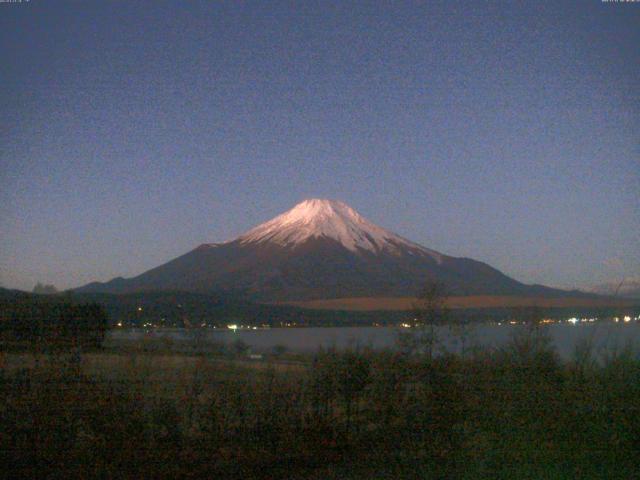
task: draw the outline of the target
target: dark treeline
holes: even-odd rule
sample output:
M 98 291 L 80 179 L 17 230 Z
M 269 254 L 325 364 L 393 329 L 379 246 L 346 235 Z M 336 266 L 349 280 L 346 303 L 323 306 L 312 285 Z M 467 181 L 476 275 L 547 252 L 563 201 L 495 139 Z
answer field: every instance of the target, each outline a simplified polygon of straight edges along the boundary
M 289 306 L 269 305 L 253 303 L 239 297 L 181 292 L 143 292 L 119 295 L 92 293 L 64 293 L 45 297 L 0 289 L 0 302 L 10 303 L 20 298 L 22 302 L 34 297 L 36 301 L 60 301 L 78 304 L 88 303 L 101 305 L 107 313 L 112 326 L 120 323 L 126 327 L 141 327 L 147 324 L 164 327 L 189 327 L 202 325 L 224 327 L 229 324 L 236 324 L 277 327 L 289 325 L 302 326 L 341 326 L 396 325 L 414 320 L 414 312 L 398 311 L 339 311 L 306 309 Z M 584 308 L 578 307 L 538 308 L 485 308 L 451 309 L 448 315 L 453 322 L 479 323 L 507 321 L 530 315 L 533 311 L 548 318 L 564 320 L 571 317 L 608 318 L 615 316 L 640 314 L 640 306 L 618 309 L 603 307 Z
M 3 348 L 27 348 L 31 350 L 43 351 L 50 349 L 65 349 L 74 348 L 91 349 L 100 348 L 105 336 L 109 323 L 107 314 L 102 306 L 94 303 L 74 303 L 63 297 L 51 297 L 24 296 L 7 300 L 0 300 L 0 338 Z
M 125 326 L 142 326 L 146 323 L 159 326 L 176 327 L 185 327 L 203 325 L 223 327 L 229 324 L 236 324 L 278 327 L 288 325 L 317 327 L 344 326 L 396 325 L 413 319 L 414 311 L 348 311 L 303 309 L 291 306 L 272 305 L 253 303 L 242 298 L 200 294 L 183 292 L 143 292 L 132 294 L 121 295 L 99 294 L 73 294 L 76 299 L 102 304 L 106 310 L 113 324 L 120 322 Z M 623 313 L 614 309 L 605 307 L 599 308 L 564 307 L 539 309 L 535 308 L 519 308 L 502 307 L 492 308 L 450 309 L 450 319 L 456 321 L 463 319 L 468 323 L 498 322 L 511 320 L 523 315 L 524 311 L 532 310 L 554 319 L 566 319 L 572 317 L 591 317 L 608 318 Z M 624 313 L 635 315 L 640 314 L 640 306 L 624 308 Z
M 69 367 L 64 354 L 53 354 L 34 368 L 2 368 L 0 376 L 0 438 L 2 445 L 0 463 L 12 478 L 363 478 L 506 478 L 634 478 L 640 467 L 640 357 L 631 349 L 612 351 L 597 359 L 588 343 L 581 345 L 570 363 L 558 360 L 543 327 L 523 327 L 507 346 L 498 350 L 472 350 L 463 355 L 428 356 L 423 348 L 384 353 L 356 349 L 318 351 L 306 365 L 285 368 L 282 364 L 242 367 L 200 355 L 180 364 L 161 356 L 95 354 L 81 369 Z

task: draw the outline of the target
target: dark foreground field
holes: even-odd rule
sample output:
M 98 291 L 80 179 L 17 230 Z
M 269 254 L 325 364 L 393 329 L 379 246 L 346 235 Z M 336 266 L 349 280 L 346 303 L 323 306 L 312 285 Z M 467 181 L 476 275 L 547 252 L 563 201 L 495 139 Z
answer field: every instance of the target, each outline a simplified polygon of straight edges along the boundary
M 444 355 L 431 360 L 427 355 L 360 351 L 322 352 L 301 362 L 249 362 L 223 358 L 136 352 L 87 353 L 79 357 L 60 352 L 36 357 L 28 353 L 3 353 L 0 374 L 0 465 L 6 478 L 298 478 L 302 479 L 493 478 L 543 479 L 586 478 L 634 478 L 640 471 L 640 359 L 632 350 L 612 352 L 595 362 L 586 344 L 577 352 L 574 361 L 561 363 L 547 346 L 544 333 L 527 331 L 501 351 L 470 353 L 464 357 Z

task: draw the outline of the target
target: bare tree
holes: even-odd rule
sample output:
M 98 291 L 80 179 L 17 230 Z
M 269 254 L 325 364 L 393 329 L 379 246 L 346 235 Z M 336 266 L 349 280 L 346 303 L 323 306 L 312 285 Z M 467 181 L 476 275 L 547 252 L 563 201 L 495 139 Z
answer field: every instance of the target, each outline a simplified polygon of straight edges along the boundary
M 439 339 L 437 328 L 448 323 L 450 319 L 450 313 L 446 303 L 448 295 L 445 285 L 439 282 L 429 281 L 421 290 L 414 305 L 414 321 L 410 331 L 399 333 L 398 341 L 401 349 L 407 354 L 426 354 L 431 360 L 435 352 Z

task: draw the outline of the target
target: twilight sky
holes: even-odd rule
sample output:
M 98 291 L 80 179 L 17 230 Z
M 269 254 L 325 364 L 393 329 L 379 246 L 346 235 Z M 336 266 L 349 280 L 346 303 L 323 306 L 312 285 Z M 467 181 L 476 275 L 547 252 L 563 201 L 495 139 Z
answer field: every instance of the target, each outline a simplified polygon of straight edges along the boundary
M 70 2 L 33 0 L 0 5 L 0 285 L 30 290 L 38 280 L 64 288 L 143 272 L 204 243 L 228 240 L 309 197 L 341 199 L 376 223 L 442 253 L 483 260 L 521 281 L 559 286 L 583 286 L 640 275 L 640 3 L 564 2 L 306 2 Z

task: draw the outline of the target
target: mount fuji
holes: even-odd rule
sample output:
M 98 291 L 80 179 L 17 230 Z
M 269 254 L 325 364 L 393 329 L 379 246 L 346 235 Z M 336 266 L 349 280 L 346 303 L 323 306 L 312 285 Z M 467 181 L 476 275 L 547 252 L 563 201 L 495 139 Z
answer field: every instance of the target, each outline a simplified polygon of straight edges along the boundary
M 571 293 L 538 285 L 524 285 L 487 264 L 467 258 L 452 257 L 424 247 L 370 222 L 343 202 L 323 199 L 309 199 L 298 204 L 288 211 L 252 229 L 235 239 L 224 243 L 203 244 L 191 251 L 162 265 L 129 279 L 119 277 L 105 283 L 94 282 L 75 290 L 81 292 L 126 293 L 144 291 L 164 290 L 231 294 L 263 302 L 311 300 L 356 297 L 390 297 L 413 296 L 428 281 L 443 282 L 453 295 L 504 295 L 563 296 Z

